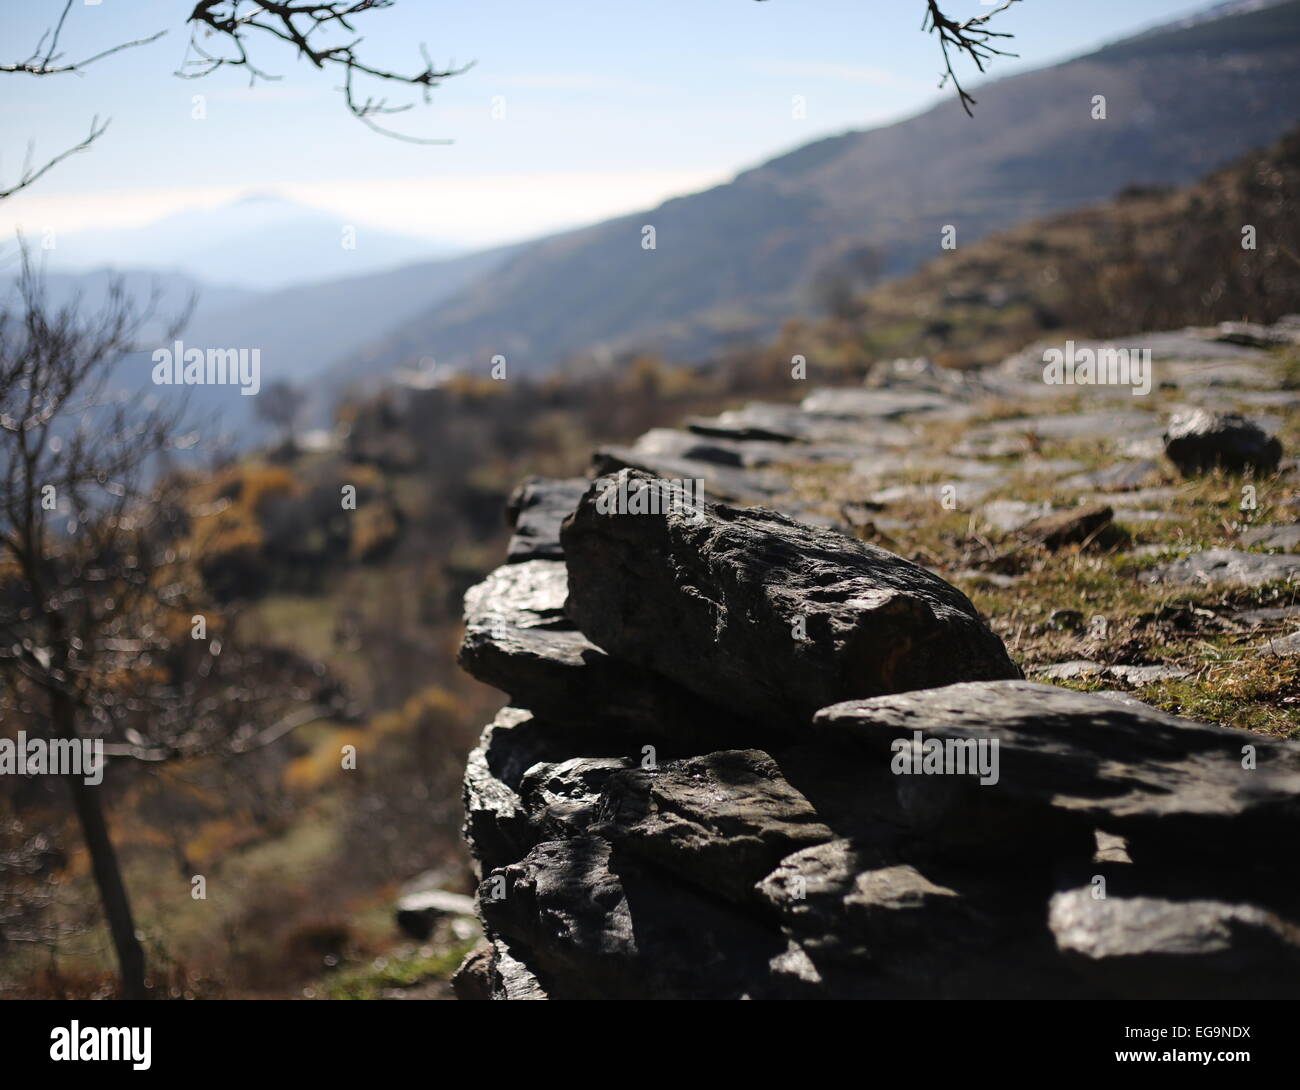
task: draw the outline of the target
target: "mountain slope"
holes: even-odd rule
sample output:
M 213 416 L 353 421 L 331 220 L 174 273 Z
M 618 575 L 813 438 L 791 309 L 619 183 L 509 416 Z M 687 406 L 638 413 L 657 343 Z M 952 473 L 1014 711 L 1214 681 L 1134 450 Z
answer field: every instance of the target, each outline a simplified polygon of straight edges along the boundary
M 895 126 L 826 139 L 791 152 L 706 192 L 669 201 L 655 209 L 550 238 L 522 250 L 491 276 L 406 322 L 367 351 L 369 368 L 390 369 L 425 355 L 449 364 L 484 367 L 501 352 L 518 372 L 544 370 L 574 355 L 648 347 L 684 358 L 701 358 L 729 341 L 769 335 L 783 317 L 812 311 L 817 276 L 843 260 L 846 243 L 869 243 L 880 255 L 885 273 L 900 275 L 940 252 L 940 229 L 953 224 L 959 246 L 1030 218 L 1104 199 L 1131 183 L 1185 183 L 1252 147 L 1268 143 L 1295 121 L 1300 93 L 1300 1 L 1143 35 L 1064 64 L 981 87 L 976 118 L 967 119 L 953 100 Z M 656 227 L 656 250 L 641 248 L 644 224 Z M 1106 119 L 1093 120 L 1093 96 L 1106 96 Z
M 857 370 L 873 361 L 926 356 L 955 367 L 993 364 L 1029 343 L 1046 337 L 1117 338 L 1139 331 L 1232 322 L 1272 323 L 1297 310 L 1300 298 L 1300 126 L 1269 147 L 1250 153 L 1188 187 L 1131 189 L 1108 202 L 1037 219 L 935 259 L 908 276 L 889 281 L 844 302 L 835 315 L 789 322 L 763 356 L 770 368 L 784 372 L 793 353 L 801 353 L 821 367 Z M 1242 227 L 1253 227 L 1254 248 L 1243 248 Z

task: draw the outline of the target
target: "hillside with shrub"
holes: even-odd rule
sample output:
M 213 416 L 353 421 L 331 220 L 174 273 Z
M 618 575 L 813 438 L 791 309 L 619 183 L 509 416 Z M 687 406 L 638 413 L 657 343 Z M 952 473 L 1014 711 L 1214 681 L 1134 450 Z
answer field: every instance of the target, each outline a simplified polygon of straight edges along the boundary
M 788 322 L 779 345 L 828 366 L 855 369 L 874 359 L 924 355 L 958 368 L 991 364 L 1042 336 L 1117 337 L 1137 331 L 1170 329 L 1228 321 L 1271 322 L 1300 308 L 1300 129 L 1294 130 L 1266 150 L 1253 152 L 1187 188 L 1131 187 L 1103 204 L 1042 219 L 958 248 L 909 275 L 867 291 L 845 292 L 830 284 L 823 295 L 824 319 Z

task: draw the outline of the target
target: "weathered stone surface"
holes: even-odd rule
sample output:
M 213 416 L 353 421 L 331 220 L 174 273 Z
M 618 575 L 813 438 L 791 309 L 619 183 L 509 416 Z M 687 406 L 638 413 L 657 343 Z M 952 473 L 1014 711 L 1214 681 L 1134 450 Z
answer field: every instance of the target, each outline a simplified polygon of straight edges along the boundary
M 591 826 L 601 819 L 601 810 L 606 784 L 618 773 L 634 767 L 636 763 L 631 757 L 575 757 L 564 761 L 533 764 L 521 779 L 518 790 L 529 816 L 534 842 L 584 835 Z
M 1270 582 L 1293 580 L 1300 574 L 1300 554 L 1264 554 L 1224 548 L 1211 548 L 1154 567 L 1140 575 L 1141 582 L 1191 586 L 1260 586 Z
M 750 440 L 742 441 L 718 437 L 707 437 L 688 431 L 656 427 L 637 439 L 633 449 L 642 455 L 713 462 L 723 466 L 742 467 L 757 467 L 788 460 L 796 454 L 788 443 L 772 440 Z
M 1242 472 L 1250 468 L 1268 474 L 1277 469 L 1282 453 L 1281 442 L 1268 434 L 1257 424 L 1238 414 L 1212 412 L 1202 409 L 1194 409 L 1174 414 L 1164 435 L 1165 453 L 1183 474 L 1189 476 L 1207 472 L 1220 467 L 1231 472 Z
M 535 751 L 546 743 L 526 727 L 532 723 L 532 715 L 523 709 L 504 708 L 485 730 L 479 745 L 468 757 L 463 789 L 465 838 L 476 861 L 494 865 L 521 857 L 532 842 L 529 821 L 514 787 L 525 768 L 535 762 Z M 515 734 L 507 742 L 502 736 L 508 733 Z M 533 734 L 532 746 L 527 736 Z
M 732 736 L 733 718 L 725 709 L 710 709 L 688 690 L 656 677 L 634 663 L 609 656 L 575 628 L 564 609 L 568 592 L 566 566 L 560 561 L 534 560 L 501 566 L 465 595 L 465 631 L 457 662 L 474 677 L 509 694 L 512 704 L 555 717 L 567 725 L 598 724 L 603 734 L 633 735 L 645 742 L 675 737 L 722 742 Z
M 966 508 L 976 505 L 1000 486 L 1000 482 L 967 480 L 951 480 L 932 484 L 914 484 L 898 485 L 868 494 L 866 498 L 869 503 L 884 506 L 901 503 L 928 502 L 940 506 Z
M 990 529 L 1003 533 L 1011 533 L 1052 512 L 1051 505 L 1043 501 L 1034 502 L 1011 500 L 997 500 L 984 505 L 977 515 L 982 528 Z
M 837 737 L 855 737 L 880 760 L 890 759 L 892 742 L 922 732 L 926 739 L 998 741 L 999 777 L 995 785 L 981 786 L 968 776 L 901 776 L 899 785 L 915 793 L 914 808 L 947 838 L 970 831 L 984 818 L 972 809 L 977 804 L 996 813 L 1053 814 L 1127 837 L 1135 855 L 1157 848 L 1179 858 L 1188 852 L 1240 854 L 1245 843 L 1264 853 L 1300 834 L 1300 747 L 1252 736 L 1256 767 L 1244 767 L 1242 733 L 1051 686 L 1019 681 L 968 683 L 845 703 L 822 710 L 815 725 Z
M 688 429 L 696 434 L 744 441 L 765 440 L 787 443 L 832 443 L 884 446 L 906 445 L 913 437 L 911 431 L 904 426 L 877 418 L 809 412 L 796 405 L 754 402 L 739 410 L 730 410 L 712 418 L 696 418 L 687 422 Z
M 517 1000 L 538 1001 L 550 998 L 538 977 L 518 956 L 519 951 L 503 940 L 498 939 L 493 942 L 491 966 L 491 998 L 495 1000 Z
M 937 476 L 948 475 L 960 480 L 977 481 L 1001 481 L 1007 477 L 1007 466 L 971 459 L 929 457 L 925 458 L 887 452 L 881 452 L 858 458 L 852 465 L 852 474 L 869 482 L 881 482 L 920 472 L 930 473 Z
M 611 474 L 626 469 L 661 478 L 682 481 L 703 480 L 706 495 L 712 500 L 739 503 L 761 503 L 786 491 L 787 485 L 783 478 L 768 470 L 746 469 L 705 460 L 649 454 L 630 448 L 610 446 L 598 450 L 593 457 L 593 474 L 598 475 Z
M 1116 462 L 1099 469 L 1088 471 L 1064 478 L 1059 484 L 1062 489 L 1080 492 L 1094 490 L 1105 492 L 1138 489 L 1159 471 L 1159 464 L 1149 458 Z
M 562 559 L 559 538 L 560 523 L 575 507 L 589 482 L 582 478 L 557 479 L 534 477 L 523 481 L 513 492 L 507 508 L 507 518 L 515 530 L 507 549 L 507 563 L 536 559 Z
M 1157 438 L 1160 433 L 1157 421 L 1153 414 L 1132 410 L 1120 410 L 1113 412 L 1089 412 L 1072 414 L 1031 416 L 1001 420 L 968 429 L 964 439 L 954 453 L 981 455 L 1002 455 L 1025 452 L 1034 449 L 1042 440 L 1105 439 L 1115 441 L 1148 435 Z
M 667 764 L 654 771 L 637 770 L 615 773 L 605 782 L 600 805 L 602 821 L 598 831 L 637 856 L 675 873 L 692 884 L 734 901 L 749 900 L 756 884 L 789 852 L 830 839 L 833 834 L 821 821 L 813 805 L 786 781 L 774 760 L 759 750 L 720 752 Z
M 1037 668 L 1033 671 L 1036 675 L 1053 680 L 1069 680 L 1092 676 L 1117 680 L 1138 686 L 1150 684 L 1160 680 L 1188 677 L 1189 671 L 1164 664 L 1148 665 L 1107 665 L 1088 660 L 1072 660 Z
M 1074 959 L 1090 977 L 1114 994 L 1147 999 L 1287 998 L 1296 996 L 1296 976 L 1300 968 L 1300 927 L 1263 908 L 1208 899 L 1173 900 L 1158 896 L 1118 895 L 1110 890 L 1102 900 L 1095 897 L 1091 886 L 1058 892 L 1051 900 L 1049 922 L 1060 951 Z
M 1300 343 L 1300 327 L 1291 324 L 1279 323 L 1271 326 L 1257 323 L 1239 322 L 1223 322 L 1218 325 L 1216 339 L 1221 342 L 1258 348 L 1267 348 L 1291 345 Z
M 1050 889 L 1045 882 L 1020 868 L 1003 871 L 961 869 L 898 861 L 842 838 L 792 853 L 758 885 L 758 892 L 814 967 L 824 989 L 853 998 L 962 998 L 1087 997 L 1091 991 L 1054 953 L 1042 910 Z
M 802 409 L 810 413 L 838 416 L 889 419 L 913 414 L 950 413 L 960 409 L 960 404 L 945 395 L 913 390 L 878 389 L 839 387 L 815 390 L 802 401 Z
M 1267 607 L 1239 611 L 1231 614 L 1231 622 L 1250 628 L 1257 628 L 1263 626 L 1287 625 L 1294 620 L 1300 622 L 1300 603 L 1291 605 Z
M 530 951 L 530 968 L 547 979 L 547 995 L 557 999 L 715 998 L 769 997 L 776 986 L 767 966 L 787 945 L 777 932 L 765 928 L 749 916 L 663 880 L 598 837 L 539 843 L 523 860 L 485 877 L 478 900 L 488 928 Z
M 1292 552 L 1300 548 L 1300 523 L 1290 523 L 1288 524 L 1272 524 L 1255 527 L 1242 534 L 1240 539 L 1243 544 Z
M 660 514 L 601 514 L 599 497 L 620 487 L 614 477 L 597 480 L 563 530 L 563 541 L 570 574 L 569 616 L 608 653 L 644 664 L 707 700 L 729 706 L 776 729 L 799 731 L 817 708 L 852 694 L 867 695 L 924 687 L 955 680 L 1019 676 L 1017 669 L 964 595 L 928 571 L 876 547 L 797 523 L 775 513 L 711 506 L 699 514 L 679 509 Z M 630 475 L 627 490 L 657 487 L 648 476 Z
M 1294 632 L 1289 635 L 1268 640 L 1260 649 L 1268 653 L 1284 657 L 1291 657 L 1300 656 L 1300 632 Z
M 703 435 L 693 431 L 662 428 L 654 428 L 638 439 L 632 450 L 643 456 L 710 462 L 723 466 L 751 469 L 773 466 L 785 466 L 809 464 L 850 463 L 866 454 L 883 450 L 876 443 L 773 440 Z

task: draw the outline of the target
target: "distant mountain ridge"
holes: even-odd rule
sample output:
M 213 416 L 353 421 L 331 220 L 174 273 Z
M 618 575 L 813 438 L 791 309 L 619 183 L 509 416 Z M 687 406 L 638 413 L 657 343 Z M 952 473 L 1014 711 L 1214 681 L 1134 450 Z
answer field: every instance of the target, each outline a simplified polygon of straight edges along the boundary
M 689 360 L 771 335 L 784 318 L 814 310 L 813 282 L 842 259 L 846 246 L 868 244 L 880 252 L 886 274 L 903 274 L 938 254 L 943 226 L 955 226 L 958 246 L 1028 219 L 1105 199 L 1129 184 L 1185 184 L 1246 150 L 1274 141 L 1300 115 L 1300 2 L 1292 1 L 1143 33 L 1060 65 L 992 82 L 978 89 L 976 117 L 968 120 L 952 100 L 896 125 L 819 140 L 742 173 L 733 182 L 638 213 L 548 238 L 521 248 L 489 276 L 436 303 L 339 365 L 337 371 L 390 371 L 427 355 L 452 366 L 486 369 L 493 355 L 504 354 L 516 372 L 542 372 L 572 358 L 648 349 Z M 656 249 L 641 247 L 643 226 L 655 227 Z M 1096 95 L 1105 95 L 1105 119 L 1092 117 Z
M 269 290 L 387 271 L 401 264 L 452 256 L 460 248 L 380 230 L 364 224 L 349 222 L 348 217 L 307 207 L 274 195 L 254 194 L 214 208 L 184 210 L 136 228 L 62 233 L 53 265 L 62 271 L 82 271 L 99 266 L 126 268 L 172 269 L 205 283 L 254 290 Z

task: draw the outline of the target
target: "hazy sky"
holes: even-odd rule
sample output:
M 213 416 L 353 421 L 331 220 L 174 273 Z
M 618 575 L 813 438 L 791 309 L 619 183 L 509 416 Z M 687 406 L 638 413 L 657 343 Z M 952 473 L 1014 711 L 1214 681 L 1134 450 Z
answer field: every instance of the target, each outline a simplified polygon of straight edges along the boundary
M 273 192 L 365 224 L 467 246 L 522 238 L 632 210 L 729 178 L 734 172 L 820 136 L 899 119 L 935 101 L 941 59 L 934 39 L 921 33 L 922 0 L 398 0 L 395 7 L 358 16 L 365 60 L 415 70 L 423 41 L 435 63 L 476 61 L 475 68 L 435 91 L 433 101 L 389 122 L 409 134 L 453 139 L 451 146 L 414 146 L 375 135 L 346 113 L 334 74 L 317 72 L 271 40 L 256 43 L 261 67 L 284 78 L 249 88 L 246 75 L 231 67 L 193 82 L 175 77 L 190 38 L 183 22 L 193 0 L 76 0 L 61 41 L 69 61 L 124 40 L 168 29 L 161 41 L 99 61 L 82 76 L 1 76 L 0 183 L 11 183 L 32 140 L 37 160 L 81 139 L 95 114 L 112 117 L 112 126 L 94 149 L 61 164 L 29 191 L 0 203 L 0 233 L 110 229 L 142 223 L 182 208 L 220 204 L 251 192 Z M 1051 63 L 1206 5 L 1178 0 L 1023 0 L 998 17 L 1021 57 L 996 61 L 993 77 Z M 23 59 L 62 10 L 64 0 L 3 0 L 0 4 L 0 61 Z M 979 0 L 951 0 L 954 14 L 981 11 Z M 794 95 L 807 99 L 806 118 L 791 117 Z M 205 119 L 194 119 L 194 95 L 204 95 Z

